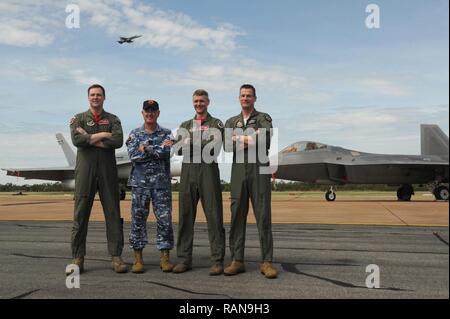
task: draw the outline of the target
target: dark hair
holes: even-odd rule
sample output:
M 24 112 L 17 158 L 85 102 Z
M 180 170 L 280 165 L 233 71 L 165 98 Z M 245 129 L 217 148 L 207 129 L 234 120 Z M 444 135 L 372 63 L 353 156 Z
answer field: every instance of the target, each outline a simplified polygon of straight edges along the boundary
M 240 88 L 239 92 L 243 89 L 251 89 L 253 92 L 254 97 L 256 97 L 256 90 L 254 86 L 250 84 L 243 84 Z
M 88 92 L 88 96 L 90 91 L 90 90 L 94 88 L 100 88 L 102 90 L 104 98 L 105 96 L 105 91 L 104 87 L 98 84 L 94 84 L 90 86 L 87 91 Z
M 194 91 L 193 96 L 206 96 L 208 99 L 209 101 L 209 96 L 207 91 L 203 89 L 198 89 Z

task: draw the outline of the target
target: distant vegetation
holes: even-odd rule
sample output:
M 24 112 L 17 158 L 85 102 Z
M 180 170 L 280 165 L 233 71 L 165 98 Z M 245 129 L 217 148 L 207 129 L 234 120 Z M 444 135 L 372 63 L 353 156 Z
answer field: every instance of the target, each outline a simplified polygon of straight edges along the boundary
M 59 183 L 48 183 L 29 185 L 15 185 L 11 183 L 0 184 L 0 192 L 61 192 L 68 191 Z M 298 182 L 276 182 L 275 187 L 276 191 L 322 191 L 324 192 L 329 189 L 329 186 L 323 185 L 318 185 L 306 184 Z M 338 190 L 361 191 L 396 191 L 399 186 L 377 185 L 368 185 L 364 184 L 358 185 L 352 185 L 339 185 L 335 187 Z M 222 180 L 222 185 L 223 191 L 230 192 L 230 184 Z M 417 185 L 413 185 L 416 191 L 424 191 L 428 190 L 426 186 Z M 174 183 L 172 186 L 172 191 L 179 191 L 179 183 Z

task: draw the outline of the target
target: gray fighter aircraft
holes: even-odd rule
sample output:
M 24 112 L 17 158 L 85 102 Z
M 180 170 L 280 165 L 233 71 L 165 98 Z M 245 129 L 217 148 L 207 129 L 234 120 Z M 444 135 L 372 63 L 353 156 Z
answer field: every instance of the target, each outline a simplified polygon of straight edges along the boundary
M 121 44 L 126 43 L 133 43 L 133 40 L 137 38 L 142 37 L 142 35 L 136 35 L 134 36 L 126 38 L 128 37 L 120 37 L 120 40 L 118 41 L 117 42 Z
M 67 189 L 73 190 L 75 187 L 74 172 L 76 160 L 76 155 L 61 133 L 57 133 L 56 137 L 58 144 L 61 146 L 69 166 L 61 167 L 31 168 L 11 168 L 1 169 L 7 171 L 8 176 L 15 176 L 27 179 L 34 179 L 54 181 L 59 181 Z M 131 162 L 126 152 L 116 153 L 116 158 L 121 195 L 120 193 L 121 200 L 125 199 L 126 193 L 126 185 L 131 169 Z M 180 157 L 174 157 L 171 158 L 171 173 L 172 177 L 180 176 L 182 161 Z
M 273 174 L 274 178 L 309 183 L 331 185 L 330 190 L 326 192 L 325 196 L 328 201 L 335 201 L 336 195 L 333 186 L 347 184 L 377 184 L 400 185 L 397 191 L 398 200 L 409 201 L 414 193 L 413 184 L 427 184 L 437 200 L 449 200 L 449 139 L 437 125 L 431 125 L 421 124 L 421 155 L 394 155 L 365 153 L 310 141 L 301 141 L 290 145 L 277 154 L 278 158 L 278 170 Z

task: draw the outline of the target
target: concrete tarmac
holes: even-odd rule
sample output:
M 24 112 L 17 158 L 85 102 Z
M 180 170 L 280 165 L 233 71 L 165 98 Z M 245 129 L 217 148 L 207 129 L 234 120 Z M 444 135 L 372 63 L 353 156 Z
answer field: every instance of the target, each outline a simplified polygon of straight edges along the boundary
M 206 224 L 196 224 L 193 270 L 182 274 L 162 273 L 159 268 L 159 255 L 155 247 L 155 223 L 149 223 L 149 246 L 143 251 L 147 270 L 144 274 L 115 274 L 110 268 L 110 261 L 107 250 L 104 222 L 91 222 L 89 227 L 85 274 L 80 275 L 80 289 L 67 289 L 66 284 L 65 267 L 70 261 L 70 239 L 71 223 L 62 221 L 1 221 L 0 226 L 0 257 L 2 270 L 0 274 L 0 298 L 144 298 L 169 299 L 173 298 L 190 299 L 283 298 L 292 299 L 317 298 L 449 298 L 449 233 L 446 227 L 288 224 L 277 224 L 273 226 L 274 242 L 274 265 L 279 271 L 279 279 L 268 280 L 259 273 L 260 250 L 256 227 L 253 223 L 247 227 L 246 258 L 247 272 L 233 277 L 220 276 L 212 277 L 208 275 L 210 253 Z M 367 272 L 366 267 L 372 264 L 379 266 L 380 289 L 370 289 L 366 287 Z M 125 261 L 131 266 L 132 254 L 127 241 L 123 255 Z M 130 223 L 125 223 L 124 235 L 128 237 Z M 227 248 L 226 264 L 229 262 L 229 252 Z M 226 225 L 227 239 L 230 225 Z

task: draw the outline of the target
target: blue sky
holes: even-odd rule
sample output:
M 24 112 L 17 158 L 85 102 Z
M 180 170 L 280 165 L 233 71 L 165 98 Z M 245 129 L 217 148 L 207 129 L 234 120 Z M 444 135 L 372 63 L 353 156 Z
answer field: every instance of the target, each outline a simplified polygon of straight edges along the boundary
M 151 98 L 159 101 L 161 108 L 160 124 L 173 129 L 192 115 L 191 94 L 197 88 L 208 89 L 211 99 L 210 112 L 224 121 L 239 112 L 240 108 L 237 98 L 239 86 L 244 83 L 254 83 L 258 93 L 257 109 L 271 114 L 275 127 L 279 128 L 279 148 L 299 140 L 313 140 L 368 152 L 416 154 L 420 153 L 419 123 L 436 123 L 448 134 L 449 87 L 449 4 L 447 0 L 419 1 L 365 1 L 359 0 L 339 1 L 255 0 L 247 1 L 167 0 L 145 1 L 132 0 L 110 1 L 29 1 L 7 0 L 0 3 L 0 55 L 3 62 L 0 77 L 0 167 L 64 166 L 65 159 L 53 135 L 59 131 L 69 138 L 68 121 L 74 114 L 87 109 L 86 89 L 92 82 L 101 82 L 107 89 L 106 109 L 120 117 L 126 134 L 141 123 L 140 110 L 143 100 Z M 78 4 L 81 13 L 79 29 L 66 29 L 66 4 Z M 368 29 L 365 24 L 367 14 L 364 9 L 372 2 L 380 7 L 380 29 Z M 135 34 L 144 35 L 131 45 L 116 43 L 118 36 L 129 36 Z M 1 173 L 0 183 L 18 181 Z M 226 167 L 223 176 L 229 176 Z

